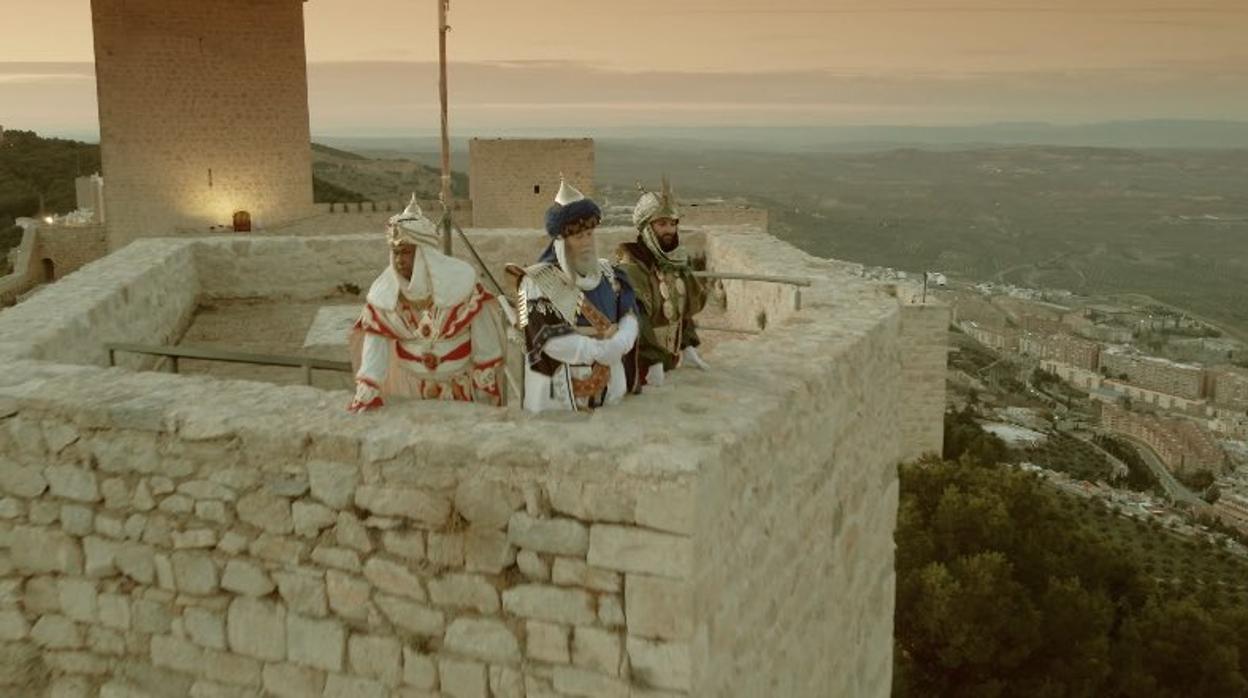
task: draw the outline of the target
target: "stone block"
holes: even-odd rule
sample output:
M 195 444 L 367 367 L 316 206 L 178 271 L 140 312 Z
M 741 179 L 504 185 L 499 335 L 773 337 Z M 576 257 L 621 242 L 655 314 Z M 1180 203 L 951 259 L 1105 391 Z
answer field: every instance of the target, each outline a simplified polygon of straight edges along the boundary
M 152 664 L 157 667 L 167 668 L 193 675 L 198 675 L 202 669 L 204 650 L 185 639 L 170 635 L 153 638 L 150 647 L 150 653 Z
M 125 538 L 125 521 L 121 517 L 105 513 L 100 513 L 94 516 L 94 531 L 100 535 L 115 540 L 119 540 Z
M 440 658 L 438 662 L 441 692 L 452 698 L 488 698 L 488 680 L 486 666 L 479 662 L 446 658 Z
M 626 577 L 625 590 L 625 606 L 627 610 L 628 633 L 633 636 L 674 640 L 688 640 L 693 636 L 694 590 L 691 583 L 679 580 L 630 574 Z
M 76 649 L 82 647 L 84 643 L 83 629 L 65 616 L 53 614 L 44 614 L 38 618 L 30 631 L 30 638 L 36 645 L 48 649 Z
M 451 623 L 446 632 L 443 642 L 443 649 L 462 656 L 478 659 L 492 664 L 517 664 L 521 660 L 519 643 L 513 632 L 499 620 L 484 618 L 479 619 L 467 618 L 458 618 Z
M 293 521 L 290 500 L 264 492 L 253 492 L 239 498 L 236 507 L 237 516 L 242 521 L 271 534 L 284 534 L 293 532 Z
M 516 560 L 517 565 L 522 574 L 533 581 L 550 581 L 551 575 L 550 564 L 538 554 L 530 550 L 522 550 L 517 553 Z
M 512 543 L 524 549 L 536 552 L 578 556 L 583 556 L 589 548 L 589 532 L 585 525 L 576 520 L 563 518 L 541 519 L 535 518 L 524 512 L 517 512 L 511 517 L 507 535 Z
M 455 509 L 476 528 L 487 529 L 505 529 L 513 512 L 522 507 L 524 503 L 523 494 L 508 484 L 478 480 L 462 481 L 457 487 L 454 496 Z
M 516 549 L 510 542 L 505 531 L 470 528 L 465 534 L 464 550 L 465 564 L 468 571 L 498 574 L 515 563 Z
M 265 484 L 265 490 L 271 494 L 289 499 L 297 499 L 308 493 L 310 489 L 310 484 L 307 477 L 303 473 L 295 472 L 286 472 L 270 477 Z
M 102 500 L 98 483 L 94 472 L 74 466 L 66 465 L 53 465 L 44 469 L 43 474 L 47 482 L 52 495 L 71 500 L 85 502 L 94 502 Z
M 342 624 L 336 620 L 307 618 L 292 612 L 286 615 L 286 629 L 287 658 L 293 663 L 333 672 L 342 671 L 343 661 L 346 644 L 346 632 Z
M 0 519 L 11 520 L 22 518 L 24 516 L 26 508 L 23 501 L 14 497 L 5 497 L 0 499 Z
M 248 552 L 254 557 L 288 565 L 297 565 L 307 552 L 307 544 L 299 540 L 263 532 L 248 547 Z
M 350 572 L 361 573 L 362 567 L 358 553 L 352 550 L 321 545 L 313 549 L 311 556 L 312 561 L 320 565 Z
M 508 613 L 525 618 L 548 621 L 571 625 L 588 625 L 593 623 L 596 616 L 593 597 L 587 591 L 533 584 L 516 586 L 504 591 L 502 597 L 504 610 Z
M 621 579 L 619 573 L 609 570 L 600 569 L 589 566 L 583 560 L 575 558 L 556 557 L 552 566 L 552 580 L 556 585 L 578 586 L 604 592 L 615 593 L 621 591 Z
M 361 508 L 381 516 L 392 516 L 409 518 L 424 526 L 434 528 L 445 525 L 452 509 L 448 498 L 433 492 L 417 488 L 390 486 L 360 485 L 355 492 L 355 504 Z
M 348 652 L 350 663 L 350 673 L 378 680 L 385 685 L 391 687 L 398 686 L 402 677 L 402 663 L 401 646 L 397 638 L 391 637 L 352 634 L 348 644 Z
M 258 688 L 261 684 L 261 662 L 253 658 L 216 650 L 205 650 L 203 656 L 203 664 L 199 673 L 206 678 L 218 683 Z
M 692 574 L 693 544 L 690 538 L 636 528 L 605 524 L 597 524 L 591 527 L 589 549 L 587 559 L 590 565 L 625 572 L 643 573 L 680 579 L 688 578 Z
M 295 533 L 301 536 L 312 538 L 318 536 L 321 530 L 333 525 L 337 518 L 337 513 L 325 506 L 314 502 L 297 501 L 292 504 L 292 517 Z
M 430 598 L 436 605 L 472 609 L 484 614 L 496 614 L 499 608 L 499 595 L 497 589 L 485 578 L 478 575 L 462 574 L 451 574 L 432 579 L 428 582 Z
M 0 609 L 0 641 L 18 641 L 24 639 L 30 630 L 30 626 L 21 612 L 14 608 Z
M 326 587 L 329 606 L 334 613 L 346 619 L 359 621 L 368 620 L 368 606 L 371 588 L 365 580 L 337 570 L 328 570 L 326 574 Z
M 156 501 L 150 487 L 145 480 L 140 480 L 137 485 L 130 501 L 130 506 L 136 510 L 142 512 L 150 511 L 156 507 Z
M 144 585 L 151 585 L 155 579 L 154 550 L 149 546 L 138 543 L 128 543 L 122 545 L 115 555 L 114 563 L 122 574 Z
M 207 480 L 192 480 L 177 486 L 176 491 L 181 494 L 188 496 L 195 500 L 217 500 L 227 502 L 233 502 L 237 497 L 236 493 L 225 485 Z
M 179 551 L 172 554 L 172 563 L 175 582 L 177 589 L 184 593 L 199 595 L 206 595 L 215 592 L 218 588 L 218 574 L 216 566 L 212 558 L 204 553 L 185 551 Z
M 353 503 L 359 475 L 357 466 L 321 461 L 311 461 L 307 465 L 311 495 L 333 509 L 341 510 Z
M 78 578 L 60 578 L 59 583 L 59 604 L 63 613 L 72 620 L 89 624 L 98 621 L 97 588 L 95 581 Z
M 174 494 L 161 499 L 157 507 L 161 511 L 176 516 L 188 515 L 192 513 L 194 508 L 194 500 L 186 495 Z
M 97 676 L 103 676 L 108 674 L 110 670 L 109 662 L 106 658 L 98 656 L 86 651 L 71 651 L 48 651 L 43 654 L 44 661 L 54 674 L 63 674 Z
M 76 504 L 62 504 L 59 517 L 63 531 L 72 536 L 81 537 L 92 533 L 94 529 L 94 511 L 88 507 Z
M 620 676 L 623 656 L 621 635 L 617 632 L 591 627 L 582 626 L 574 628 L 572 646 L 572 663 L 576 666 L 614 677 Z
M 227 638 L 230 651 L 268 661 L 286 661 L 286 611 L 281 605 L 247 597 L 238 597 L 230 604 L 227 614 Z
M 693 492 L 688 485 L 639 492 L 636 499 L 635 518 L 637 525 L 662 531 L 686 535 L 694 533 L 695 515 Z
M 321 574 L 313 570 L 300 570 L 293 572 L 274 572 L 273 577 L 277 583 L 280 595 L 290 611 L 308 616 L 320 618 L 328 615 L 328 610 L 325 583 Z
M 51 576 L 30 577 L 25 584 L 21 604 L 28 613 L 37 614 L 53 614 L 60 613 L 60 591 L 58 580 Z
M 345 512 L 339 512 L 334 531 L 338 544 L 365 554 L 372 552 L 373 544 L 367 530 L 359 519 L 353 513 Z
M 61 676 L 52 680 L 47 693 L 47 698 L 94 698 L 94 694 L 91 681 L 87 676 Z
M 194 507 L 194 514 L 197 518 L 224 526 L 229 526 L 232 522 L 232 515 L 229 509 L 225 502 L 214 500 L 204 500 L 200 501 L 196 501 Z
M 141 539 L 146 528 L 148 518 L 146 515 L 137 513 L 131 515 L 127 518 L 123 527 L 124 537 L 130 540 L 137 541 Z
M 601 522 L 632 523 L 634 510 L 634 497 L 633 492 L 611 486 L 592 483 L 583 483 L 572 480 L 560 480 L 550 485 L 548 494 L 551 506 L 555 511 L 581 520 Z
M 59 520 L 60 508 L 60 502 L 51 498 L 39 499 L 29 502 L 27 519 L 29 523 L 39 527 L 49 526 L 55 523 Z
M 460 533 L 430 533 L 428 537 L 427 558 L 434 565 L 441 568 L 460 568 L 464 566 L 464 535 Z
M 489 666 L 489 684 L 492 698 L 525 698 L 524 675 L 519 669 L 502 666 Z
M 12 461 L 0 460 L 0 491 L 22 498 L 29 499 L 37 497 L 48 489 L 48 483 L 40 467 L 34 466 L 22 466 Z
M 266 596 L 276 588 L 274 583 L 263 569 L 254 563 L 240 559 L 232 559 L 227 562 L 220 583 L 223 589 L 247 596 L 256 597 Z
M 598 603 L 598 615 L 599 623 L 605 627 L 611 628 L 622 627 L 626 625 L 626 620 L 620 595 L 610 594 L 599 596 Z
M 419 578 L 402 564 L 391 560 L 379 557 L 373 557 L 365 562 L 363 571 L 365 578 L 380 590 L 390 594 L 407 597 L 419 601 L 426 601 L 426 595 Z
M 307 667 L 284 663 L 282 664 L 265 664 L 262 671 L 262 682 L 264 690 L 277 698 L 303 698 L 322 695 L 326 680 L 325 672 Z
M 691 690 L 692 674 L 690 651 L 688 644 L 650 640 L 629 636 L 626 642 L 629 661 L 634 682 L 642 686 L 664 689 L 686 691 Z
M 198 679 L 192 685 L 187 694 L 188 698 L 259 698 L 258 693 L 253 689 L 227 685 L 205 679 Z
M 568 666 L 559 666 L 554 669 L 553 684 L 560 696 L 574 696 L 582 698 L 630 698 L 630 685 L 621 680 L 579 668 Z
M 388 693 L 385 687 L 380 682 L 369 679 L 345 676 L 338 674 L 330 674 L 327 679 L 322 698 L 388 698 Z
M 15 526 L 12 533 L 10 550 L 14 566 L 21 572 L 29 574 L 56 573 L 73 575 L 82 574 L 83 570 L 82 551 L 77 540 L 61 531 L 37 526 Z
M 183 625 L 191 641 L 202 647 L 219 650 L 224 650 L 227 646 L 225 630 L 225 615 L 219 612 L 192 606 L 185 609 L 182 617 Z
M 172 532 L 173 547 L 178 550 L 189 549 L 206 549 L 215 547 L 217 543 L 217 536 L 214 530 L 207 529 L 192 529 L 192 530 Z
M 171 626 L 172 617 L 168 604 L 150 599 L 138 599 L 133 602 L 132 609 L 132 629 L 138 632 L 151 635 L 169 633 Z
M 114 561 L 121 545 L 117 542 L 93 536 L 83 538 L 84 564 L 84 572 L 88 577 L 97 578 L 102 578 L 115 575 L 118 571 Z
M 422 690 L 433 691 L 438 683 L 437 665 L 429 655 L 423 654 L 409 647 L 402 647 L 403 663 L 403 683 Z
M 422 531 L 398 531 L 390 530 L 382 533 L 382 546 L 385 550 L 410 562 L 425 558 L 425 537 Z
M 569 637 L 569 627 L 540 621 L 526 621 L 526 654 L 529 659 L 558 664 L 566 664 L 570 662 Z
M 442 613 L 424 605 L 378 592 L 374 601 L 380 610 L 392 623 L 408 633 L 425 637 L 441 637 L 444 627 L 444 617 Z
M 87 645 L 90 650 L 98 655 L 118 657 L 126 655 L 127 650 L 125 640 L 119 631 L 113 630 L 96 625 L 88 628 L 87 633 Z
M 130 628 L 131 612 L 130 599 L 122 594 L 106 593 L 98 595 L 97 602 L 100 622 L 103 626 L 127 632 Z

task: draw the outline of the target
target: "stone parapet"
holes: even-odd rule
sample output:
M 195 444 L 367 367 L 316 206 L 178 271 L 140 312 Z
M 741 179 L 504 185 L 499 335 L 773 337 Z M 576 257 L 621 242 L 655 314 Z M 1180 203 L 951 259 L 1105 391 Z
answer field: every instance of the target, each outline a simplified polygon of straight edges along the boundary
M 923 394 L 944 386 L 926 371 L 906 374 L 907 342 L 922 326 L 885 290 L 757 233 L 706 236 L 711 268 L 813 277 L 798 312 L 783 292 L 728 287 L 728 307 L 771 317 L 762 336 L 717 345 L 713 371 L 677 370 L 667 384 L 595 414 L 534 415 L 461 404 L 400 404 L 363 416 L 346 415 L 347 392 L 104 368 L 99 343 L 116 339 L 159 341 L 200 297 L 227 292 L 311 296 L 343 275 L 377 273 L 373 251 L 356 261 L 340 257 L 357 239 L 279 238 L 139 241 L 0 315 L 0 410 L 0 645 L 4 676 L 27 676 L 32 685 L 80 685 L 98 696 L 274 695 L 279 696 L 888 696 L 892 664 L 893 552 L 898 460 L 911 455 L 907 379 L 929 380 Z M 474 231 L 484 248 L 510 258 L 515 233 Z M 292 287 L 256 277 L 284 258 Z

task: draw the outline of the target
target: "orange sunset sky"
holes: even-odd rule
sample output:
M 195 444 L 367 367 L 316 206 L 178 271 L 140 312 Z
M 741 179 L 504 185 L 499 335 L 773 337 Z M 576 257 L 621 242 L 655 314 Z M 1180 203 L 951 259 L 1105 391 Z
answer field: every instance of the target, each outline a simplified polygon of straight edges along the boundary
M 1241 0 L 912 0 L 908 2 L 852 0 L 582 0 L 451 0 L 452 91 L 458 124 L 474 128 L 584 124 L 696 125 L 955 124 L 1013 120 L 1067 122 L 1147 118 L 1248 119 L 1248 2 Z M 436 2 L 424 0 L 310 0 L 305 7 L 313 132 L 330 133 L 400 129 L 437 100 L 429 61 L 436 59 Z M 0 124 L 16 127 L 93 128 L 92 43 L 88 0 L 43 0 L 6 13 L 6 36 L 0 43 Z

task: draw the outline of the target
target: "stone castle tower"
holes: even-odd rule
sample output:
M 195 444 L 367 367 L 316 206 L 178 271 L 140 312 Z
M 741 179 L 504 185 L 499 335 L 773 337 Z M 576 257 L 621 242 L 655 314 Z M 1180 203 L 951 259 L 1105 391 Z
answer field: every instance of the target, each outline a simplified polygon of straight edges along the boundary
M 544 224 L 544 215 L 558 191 L 560 172 L 572 184 L 588 196 L 594 196 L 594 140 L 585 138 L 532 139 L 489 138 L 472 138 L 469 143 L 469 173 L 470 195 L 473 205 L 473 225 L 478 228 L 541 228 Z
M 221 0 L 171 3 L 166 0 L 92 0 L 101 141 L 110 248 L 115 250 L 136 239 L 230 224 L 235 211 L 246 210 L 256 224 L 267 226 L 309 215 L 312 207 L 312 181 L 302 0 Z

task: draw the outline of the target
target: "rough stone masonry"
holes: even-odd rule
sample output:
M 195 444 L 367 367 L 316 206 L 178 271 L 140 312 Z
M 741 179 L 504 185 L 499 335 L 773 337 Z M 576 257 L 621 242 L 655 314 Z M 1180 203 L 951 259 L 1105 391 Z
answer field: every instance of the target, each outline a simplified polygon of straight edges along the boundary
M 0 676 L 0 694 L 119 698 L 191 696 L 455 697 L 888 696 L 891 680 L 897 461 L 938 449 L 945 309 L 905 305 L 888 292 L 762 234 L 707 231 L 705 244 L 712 268 L 812 277 L 796 312 L 792 289 L 733 282 L 728 288 L 729 315 L 746 324 L 767 313 L 766 331 L 752 340 L 721 344 L 711 373 L 676 371 L 672 381 L 603 414 L 539 416 L 454 404 L 401 404 L 362 418 L 344 414 L 348 393 L 106 367 L 105 341 L 169 342 L 202 297 L 318 297 L 349 277 L 376 273 L 373 238 L 218 238 L 137 241 L 0 314 Z M 505 260 L 516 232 L 482 235 L 481 247 Z M 248 274 L 248 269 L 281 269 L 280 276 Z

